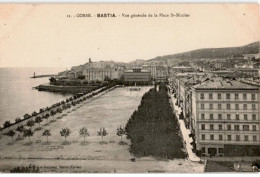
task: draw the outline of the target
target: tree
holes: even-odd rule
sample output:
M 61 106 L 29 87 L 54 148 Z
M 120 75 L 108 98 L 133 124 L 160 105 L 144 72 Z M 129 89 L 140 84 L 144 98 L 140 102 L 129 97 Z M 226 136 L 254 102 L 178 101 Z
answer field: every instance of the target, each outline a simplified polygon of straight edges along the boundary
M 22 118 L 18 117 L 15 119 L 15 123 L 17 123 L 21 121 L 21 119 Z
M 33 120 L 29 120 L 26 125 L 30 127 L 33 127 L 35 122 Z
M 37 114 L 37 112 L 35 110 L 32 114 L 32 116 L 38 115 Z
M 97 132 L 98 134 L 97 135 L 102 137 L 102 142 L 103 140 L 103 136 L 106 136 L 108 134 L 105 128 L 99 128 L 101 129 Z
M 48 137 L 52 135 L 51 134 L 50 129 L 45 129 L 42 134 L 42 136 L 46 136 L 47 138 L 47 144 L 48 142 Z
M 24 132 L 24 137 L 28 137 L 29 139 L 29 143 L 30 141 L 30 137 L 33 136 L 34 132 L 30 129 L 26 129 Z
M 50 113 L 53 118 L 54 121 L 54 115 L 57 113 L 53 110 L 51 110 Z
M 10 127 L 11 125 L 10 121 L 5 121 L 3 125 L 4 128 Z
M 124 136 L 126 134 L 125 129 L 125 128 L 120 125 L 121 126 L 117 128 L 117 135 L 121 137 L 121 143 L 122 141 L 123 134 Z
M 25 131 L 24 125 L 19 125 L 21 126 L 18 126 L 16 130 L 21 133 Z
M 50 115 L 47 113 L 44 117 L 46 120 L 46 125 L 48 123 L 48 119 Z
M 63 128 L 60 132 L 61 136 L 64 136 L 65 138 L 65 142 L 66 140 L 66 139 L 70 134 L 71 132 L 69 128 Z
M 38 115 L 35 119 L 35 123 L 38 123 L 39 125 L 40 128 L 40 123 L 42 122 L 42 118 L 39 116 Z
M 7 134 L 8 136 L 12 137 L 12 143 L 13 141 L 13 136 L 15 135 L 15 131 L 11 130 L 9 130 Z
M 26 113 L 24 116 L 24 119 L 26 119 L 30 117 L 30 115 Z
M 82 127 L 79 131 L 80 136 L 84 137 L 84 143 L 85 141 L 85 137 L 90 135 L 89 134 L 89 133 L 86 127 Z

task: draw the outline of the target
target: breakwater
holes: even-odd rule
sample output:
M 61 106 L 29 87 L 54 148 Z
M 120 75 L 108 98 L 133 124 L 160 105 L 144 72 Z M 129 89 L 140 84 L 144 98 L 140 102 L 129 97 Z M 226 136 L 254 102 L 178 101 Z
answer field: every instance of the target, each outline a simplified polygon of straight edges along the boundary
M 42 84 L 34 88 L 37 89 L 39 91 L 46 91 L 53 92 L 70 93 L 78 93 L 88 91 L 90 91 L 98 88 L 98 86 L 91 85 L 85 86 L 61 86 L 46 84 Z

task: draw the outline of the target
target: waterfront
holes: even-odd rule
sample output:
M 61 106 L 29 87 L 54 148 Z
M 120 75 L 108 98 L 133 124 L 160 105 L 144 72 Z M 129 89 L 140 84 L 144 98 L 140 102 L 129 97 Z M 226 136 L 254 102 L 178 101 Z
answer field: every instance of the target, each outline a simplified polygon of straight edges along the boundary
M 96 98 L 85 101 L 73 108 L 70 113 L 44 127 L 50 129 L 52 134 L 49 138 L 50 144 L 46 144 L 46 137 L 41 136 L 42 131 L 36 131 L 31 140 L 33 142 L 30 146 L 26 145 L 28 138 L 20 141 L 16 141 L 14 144 L 10 144 L 12 138 L 5 136 L 1 137 L 0 154 L 1 159 L 10 159 L 0 164 L 0 168 L 7 170 L 15 166 L 32 163 L 41 166 L 47 166 L 48 172 L 53 165 L 55 171 L 63 171 L 55 167 L 65 165 L 68 166 L 81 166 L 81 169 L 69 169 L 69 172 L 97 172 L 122 172 L 146 172 L 156 170 L 171 172 L 203 172 L 203 165 L 201 164 L 190 162 L 184 159 L 176 159 L 172 161 L 159 161 L 150 157 L 142 158 L 138 158 L 136 163 L 129 160 L 134 157 L 129 152 L 130 142 L 126 140 L 125 135 L 122 140 L 128 144 L 120 145 L 120 137 L 116 135 L 116 130 L 118 126 L 122 125 L 124 126 L 131 115 L 137 108 L 140 103 L 143 94 L 148 91 L 150 87 L 142 87 L 140 91 L 131 92 L 124 88 L 118 88 Z M 66 139 L 71 143 L 64 145 L 64 137 L 60 137 L 60 129 L 67 127 L 71 130 L 71 135 Z M 83 145 L 83 138 L 79 136 L 78 130 L 83 126 L 87 127 L 90 134 L 86 139 L 86 143 Z M 109 134 L 103 138 L 105 142 L 101 143 L 101 137 L 97 136 L 97 132 L 100 127 L 105 127 Z M 36 124 L 33 129 L 39 127 Z M 44 121 L 42 125 L 46 122 Z
M 40 108 L 44 107 L 49 106 L 55 103 L 63 100 L 70 96 L 70 94 L 64 95 L 65 94 L 46 92 L 40 92 L 31 88 L 37 86 L 40 84 L 49 82 L 49 77 L 43 78 L 32 79 L 33 73 L 36 72 L 36 74 L 56 74 L 60 71 L 67 69 L 65 68 L 0 68 L 0 114 L 1 114 L 0 118 L 0 122 L 1 126 L 5 120 L 9 120 L 13 123 L 16 117 L 22 117 L 26 113 L 30 114 L 34 111 L 38 112 Z

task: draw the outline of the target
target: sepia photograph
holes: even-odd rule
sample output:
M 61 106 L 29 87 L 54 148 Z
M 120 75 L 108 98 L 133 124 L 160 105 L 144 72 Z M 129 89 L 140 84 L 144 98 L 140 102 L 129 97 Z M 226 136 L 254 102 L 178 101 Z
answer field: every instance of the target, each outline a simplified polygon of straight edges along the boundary
M 15 4 L 1 3 L 0 8 L 0 173 L 160 173 L 238 173 L 245 172 L 253 174 L 260 172 L 260 16 L 258 3 L 182 4 L 92 4 L 37 4 L 27 3 Z

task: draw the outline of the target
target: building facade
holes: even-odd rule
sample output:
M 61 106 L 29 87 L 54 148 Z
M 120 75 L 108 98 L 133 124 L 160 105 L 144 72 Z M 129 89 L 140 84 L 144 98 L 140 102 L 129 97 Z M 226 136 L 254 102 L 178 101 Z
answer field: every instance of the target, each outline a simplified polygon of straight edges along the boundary
M 195 137 L 196 149 L 207 155 L 231 156 L 242 155 L 260 155 L 260 141 L 259 137 L 260 135 L 259 122 L 260 124 L 259 115 L 259 87 L 243 83 L 235 80 L 229 81 L 219 79 L 221 80 L 209 81 L 196 85 L 192 87 L 192 112 L 193 132 L 195 132 Z
M 143 70 L 139 68 L 135 68 L 135 69 L 125 71 L 124 74 L 124 81 L 133 82 L 147 82 L 151 81 L 151 72 L 147 71 L 148 70 Z

